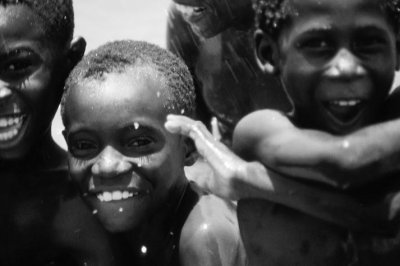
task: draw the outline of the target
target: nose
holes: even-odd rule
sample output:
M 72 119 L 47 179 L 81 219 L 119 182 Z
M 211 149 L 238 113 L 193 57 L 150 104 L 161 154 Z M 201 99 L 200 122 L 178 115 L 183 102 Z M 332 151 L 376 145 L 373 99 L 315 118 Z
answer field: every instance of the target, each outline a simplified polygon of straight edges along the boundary
M 359 58 L 356 57 L 352 52 L 347 49 L 341 49 L 332 60 L 327 73 L 328 76 L 334 78 L 340 78 L 351 79 L 360 77 L 367 73 L 365 69 L 360 62 Z
M 128 171 L 131 167 L 131 165 L 119 151 L 110 146 L 107 146 L 100 155 L 96 162 L 92 165 L 92 175 L 103 178 L 112 178 L 122 174 Z

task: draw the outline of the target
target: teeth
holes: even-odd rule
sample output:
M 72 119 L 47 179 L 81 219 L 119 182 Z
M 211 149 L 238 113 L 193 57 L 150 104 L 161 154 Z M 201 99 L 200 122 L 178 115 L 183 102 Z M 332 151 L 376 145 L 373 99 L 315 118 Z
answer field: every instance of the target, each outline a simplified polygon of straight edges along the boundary
M 105 191 L 97 194 L 97 198 L 102 202 L 118 201 L 121 200 L 126 199 L 139 195 L 139 193 L 138 192 L 132 193 L 134 192 L 124 191 L 117 191 L 109 192 Z
M 205 9 L 205 7 L 201 6 L 188 6 L 177 4 L 176 3 L 177 10 L 181 12 L 182 13 L 199 13 L 204 11 Z
M 359 100 L 350 100 L 346 101 L 344 100 L 340 100 L 338 101 L 333 101 L 333 104 L 336 105 L 340 106 L 341 107 L 345 107 L 349 106 L 350 107 L 358 105 L 361 101 Z
M 1 117 L 0 120 L 0 128 L 4 128 L 13 126 L 18 125 L 23 121 L 23 116 L 19 116 L 17 117 Z
M 7 132 L 1 133 L 0 134 L 0 141 L 7 141 L 13 138 L 18 134 L 18 130 L 17 129 L 13 129 L 13 130 Z

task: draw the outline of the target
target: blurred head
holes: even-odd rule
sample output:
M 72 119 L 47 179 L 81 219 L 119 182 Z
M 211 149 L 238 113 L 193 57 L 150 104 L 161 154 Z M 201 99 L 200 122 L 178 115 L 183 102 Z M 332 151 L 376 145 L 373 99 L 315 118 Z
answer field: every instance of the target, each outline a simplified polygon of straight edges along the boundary
M 325 130 L 339 135 L 350 132 L 375 121 L 392 85 L 395 71 L 399 65 L 398 42 L 399 1 L 367 0 L 259 0 L 256 6 L 257 25 L 259 29 L 256 34 L 256 51 L 259 62 L 263 70 L 274 73 L 278 75 L 295 108 L 295 118 L 300 125 Z
M 97 215 L 105 228 L 112 232 L 122 232 L 135 229 L 164 209 L 180 194 L 187 181 L 184 175 L 183 166 L 193 164 L 192 146 L 188 140 L 180 136 L 171 134 L 163 127 L 168 113 L 193 115 L 194 111 L 194 89 L 190 74 L 186 66 L 174 55 L 154 45 L 143 42 L 129 41 L 120 41 L 107 44 L 89 53 L 72 72 L 67 81 L 62 102 L 62 116 L 65 127 L 64 135 L 68 146 L 70 173 L 73 180 L 79 187 L 85 199 Z
M 81 38 L 72 40 L 73 30 L 73 12 L 71 0 L 50 1 L 28 0 L 0 1 L 0 34 L 2 38 L 0 45 L 0 160 L 16 160 L 24 158 L 41 139 L 48 133 L 51 122 L 60 100 L 65 80 L 69 72 L 82 56 L 85 49 L 85 42 Z
M 253 13 L 251 0 L 232 0 L 228 1 L 224 0 L 173 0 L 177 8 L 182 14 L 185 20 L 190 24 L 193 31 L 199 36 L 205 38 L 210 38 L 231 27 L 248 27 L 253 21 Z

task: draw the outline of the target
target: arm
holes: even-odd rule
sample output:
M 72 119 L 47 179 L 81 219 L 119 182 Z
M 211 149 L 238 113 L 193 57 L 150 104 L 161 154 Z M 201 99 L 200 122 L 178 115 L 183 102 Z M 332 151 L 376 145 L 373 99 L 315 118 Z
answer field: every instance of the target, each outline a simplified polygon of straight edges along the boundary
M 317 187 L 302 184 L 284 177 L 266 168 L 260 162 L 247 162 L 237 156 L 221 143 L 215 140 L 202 123 L 194 121 L 189 118 L 182 116 L 169 115 L 165 126 L 171 133 L 178 133 L 191 138 L 194 142 L 200 155 L 204 157 L 214 171 L 214 175 L 202 181 L 199 186 L 208 191 L 221 197 L 236 200 L 248 198 L 257 198 L 264 199 L 293 208 L 318 218 L 355 230 L 386 231 L 389 223 L 388 213 L 383 205 L 371 206 L 366 206 L 349 197 Z
M 246 258 L 244 249 L 240 234 L 238 223 L 236 216 L 236 207 L 230 202 L 225 201 L 213 195 L 202 195 L 198 203 L 192 210 L 186 221 L 181 233 L 179 248 L 180 259 L 182 266 L 238 266 L 245 265 Z
M 344 188 L 358 186 L 365 184 L 400 169 L 400 119 L 382 123 L 367 127 L 346 136 L 335 136 L 320 131 L 300 129 L 295 127 L 283 114 L 270 110 L 263 110 L 252 113 L 241 120 L 236 127 L 234 134 L 233 146 L 235 151 L 247 160 L 257 160 L 277 171 L 290 176 L 322 182 L 337 187 Z

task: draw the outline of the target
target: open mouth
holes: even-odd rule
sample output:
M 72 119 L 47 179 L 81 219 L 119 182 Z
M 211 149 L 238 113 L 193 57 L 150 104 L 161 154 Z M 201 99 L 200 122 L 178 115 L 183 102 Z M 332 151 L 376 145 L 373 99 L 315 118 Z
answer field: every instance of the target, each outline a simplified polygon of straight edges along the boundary
M 137 197 L 141 197 L 145 196 L 149 194 L 149 190 L 143 190 L 137 189 L 134 185 L 133 180 L 131 180 L 131 181 L 127 187 L 123 188 L 120 187 L 116 188 L 95 188 L 95 187 L 93 179 L 92 177 L 89 181 L 89 193 L 96 195 L 97 199 L 101 202 L 109 202 L 126 200 L 132 198 Z
M 190 6 L 186 5 L 176 4 L 177 10 L 183 14 L 185 16 L 191 21 L 193 20 L 193 18 L 199 17 L 203 15 L 207 9 L 205 6 Z
M 349 124 L 356 120 L 362 112 L 364 105 L 364 101 L 360 99 L 344 99 L 338 100 L 328 101 L 324 102 L 324 106 L 327 110 L 330 115 L 334 118 L 336 122 L 343 124 Z
M 17 138 L 22 130 L 25 121 L 27 116 L 22 110 L 22 108 L 18 100 L 14 95 L 11 90 L 6 89 L 2 88 L 0 91 L 0 143 L 4 143 L 12 141 Z

